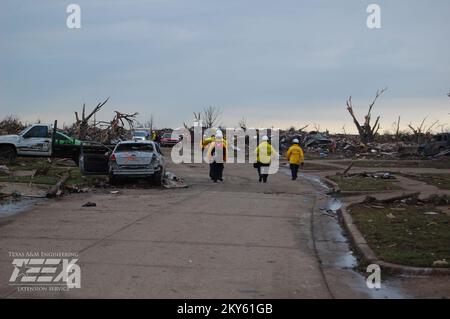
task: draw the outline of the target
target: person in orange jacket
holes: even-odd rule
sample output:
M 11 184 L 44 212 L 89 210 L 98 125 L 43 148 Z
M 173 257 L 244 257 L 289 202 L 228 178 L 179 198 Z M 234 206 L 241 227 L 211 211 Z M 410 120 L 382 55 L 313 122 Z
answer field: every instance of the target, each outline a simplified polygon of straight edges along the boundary
M 298 175 L 298 170 L 301 164 L 302 168 L 304 164 L 304 153 L 302 149 L 299 145 L 299 140 L 295 138 L 292 142 L 292 146 L 288 149 L 287 154 L 287 158 L 290 164 L 291 173 L 292 177 L 292 180 L 296 180 Z

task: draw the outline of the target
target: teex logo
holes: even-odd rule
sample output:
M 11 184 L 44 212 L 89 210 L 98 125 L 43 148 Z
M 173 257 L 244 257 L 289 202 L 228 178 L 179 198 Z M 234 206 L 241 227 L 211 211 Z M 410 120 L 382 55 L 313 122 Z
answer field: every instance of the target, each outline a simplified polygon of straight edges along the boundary
M 49 259 L 37 258 L 15 258 L 12 262 L 14 269 L 9 281 L 11 285 L 34 285 L 38 286 L 42 285 L 57 286 L 65 286 L 68 288 L 81 288 L 81 272 L 80 268 L 76 263 L 79 259 L 63 259 L 53 258 Z

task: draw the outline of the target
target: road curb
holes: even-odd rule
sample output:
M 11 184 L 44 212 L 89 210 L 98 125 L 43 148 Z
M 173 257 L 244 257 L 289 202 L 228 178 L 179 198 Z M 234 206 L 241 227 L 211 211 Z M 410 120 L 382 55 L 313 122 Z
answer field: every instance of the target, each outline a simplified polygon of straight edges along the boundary
M 340 210 L 344 227 L 349 236 L 352 243 L 366 263 L 371 264 L 378 264 L 384 271 L 394 275 L 424 276 L 446 276 L 450 275 L 450 269 L 448 268 L 415 267 L 396 264 L 383 261 L 378 258 L 373 250 L 372 250 L 362 234 L 356 226 L 351 215 L 347 210 L 348 206 L 357 202 L 343 204 Z
M 326 184 L 328 184 L 332 190 L 332 192 L 337 193 L 341 193 L 341 190 L 338 184 L 332 180 L 328 178 L 326 176 L 321 178 L 325 183 Z

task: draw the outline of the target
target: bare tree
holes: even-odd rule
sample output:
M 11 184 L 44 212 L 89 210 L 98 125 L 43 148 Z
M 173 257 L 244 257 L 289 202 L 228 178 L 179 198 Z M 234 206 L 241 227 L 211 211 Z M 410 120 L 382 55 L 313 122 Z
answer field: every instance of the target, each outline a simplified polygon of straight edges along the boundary
M 299 132 L 301 132 L 305 130 L 305 129 L 309 127 L 309 125 L 306 125 L 298 129 Z
M 82 116 L 80 120 L 78 113 L 78 112 L 75 111 L 76 122 L 75 124 L 77 129 L 77 133 L 78 139 L 83 140 L 86 138 L 88 128 L 89 124 L 88 123 L 91 118 L 95 114 L 106 104 L 109 99 L 109 96 L 104 102 L 100 102 L 93 110 L 90 114 L 86 116 L 85 113 L 85 104 L 83 104 L 82 112 Z
M 375 136 L 380 128 L 379 119 L 380 121 L 380 116 L 377 117 L 374 124 L 372 126 L 371 123 L 372 109 L 375 104 L 377 100 L 388 88 L 383 88 L 385 89 L 377 90 L 376 95 L 372 102 L 370 103 L 367 114 L 365 116 L 363 125 L 360 124 L 355 115 L 353 109 L 352 101 L 352 97 L 350 96 L 346 103 L 347 109 L 351 116 L 357 129 L 362 143 L 366 144 L 373 141 Z
M 438 124 L 440 125 L 436 126 L 440 128 L 440 132 L 443 133 L 445 133 L 447 130 L 447 126 L 448 124 L 446 123 L 442 123 L 444 124 Z
M 238 126 L 243 130 L 246 131 L 247 129 L 247 123 L 246 118 L 242 117 L 242 119 L 238 122 Z
M 25 126 L 16 115 L 10 115 L 3 118 L 0 122 L 0 134 L 16 134 L 20 132 Z
M 428 126 L 425 124 L 428 117 L 425 117 L 422 121 L 420 125 L 421 126 L 413 127 L 412 123 L 407 126 L 413 131 L 413 133 L 417 140 L 417 143 L 421 143 L 420 139 L 427 134 L 429 134 L 433 128 L 434 127 L 439 123 L 439 120 L 436 121 L 432 123 Z
M 315 131 L 320 132 L 320 124 L 315 123 L 314 126 Z
M 203 114 L 204 124 L 207 128 L 211 128 L 217 125 L 219 120 L 222 113 L 220 109 L 214 106 L 209 106 L 203 109 Z
M 401 118 L 399 115 L 398 120 L 396 124 L 396 129 L 395 138 L 398 143 L 399 138 L 400 128 L 400 124 Z
M 144 123 L 144 127 L 147 128 L 149 128 L 152 133 L 153 131 L 154 122 L 154 118 L 153 114 L 151 114 L 149 119 Z
M 105 125 L 105 129 L 103 130 L 101 139 L 110 141 L 114 139 L 121 139 L 126 138 L 127 132 L 126 124 L 128 125 L 128 129 L 133 129 L 136 123 L 136 117 L 138 114 L 137 112 L 132 114 L 123 113 L 118 111 L 114 111 L 116 114 L 113 119 L 109 122 L 105 121 L 99 121 L 98 124 L 101 125 Z
M 201 112 L 197 112 L 199 113 L 194 112 L 193 114 L 194 116 L 194 120 L 198 122 L 200 122 L 201 118 Z

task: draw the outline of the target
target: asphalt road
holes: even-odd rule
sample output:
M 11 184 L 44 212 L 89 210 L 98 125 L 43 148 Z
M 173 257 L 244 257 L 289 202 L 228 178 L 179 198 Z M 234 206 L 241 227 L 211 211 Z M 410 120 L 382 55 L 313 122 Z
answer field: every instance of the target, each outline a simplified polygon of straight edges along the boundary
M 348 268 L 351 255 L 337 223 L 332 217 L 320 213 L 320 209 L 328 200 L 313 183 L 303 179 L 292 182 L 284 172 L 269 177 L 269 184 L 258 183 L 255 169 L 250 165 L 226 165 L 223 183 L 213 184 L 208 178 L 207 165 L 169 165 L 170 171 L 184 178 L 191 187 L 183 189 L 134 188 L 128 185 L 119 189 L 119 194 L 111 194 L 109 189 L 69 196 L 39 204 L 29 211 L 0 221 L 0 296 L 12 298 L 28 297 L 51 298 L 305 298 L 336 298 L 401 297 L 397 292 L 386 289 L 383 295 L 375 295 L 365 287 L 363 277 Z M 65 291 L 20 291 L 8 282 L 12 272 L 12 252 L 77 252 L 81 271 L 81 287 Z M 87 201 L 96 203 L 96 207 L 81 207 Z

